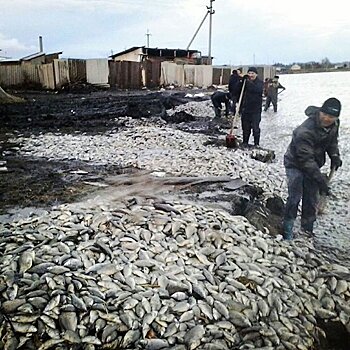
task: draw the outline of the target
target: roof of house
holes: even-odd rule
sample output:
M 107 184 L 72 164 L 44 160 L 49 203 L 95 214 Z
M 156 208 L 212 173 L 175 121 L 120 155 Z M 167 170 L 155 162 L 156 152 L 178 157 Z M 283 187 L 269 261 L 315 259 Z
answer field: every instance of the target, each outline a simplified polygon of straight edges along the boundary
M 38 52 L 33 54 L 32 54 L 21 58 L 22 61 L 28 61 L 33 59 L 38 58 L 42 56 L 45 56 L 45 53 L 43 52 Z
M 196 50 L 175 49 L 161 48 L 147 48 L 144 46 L 135 46 L 125 50 L 117 53 L 110 56 L 108 57 L 114 58 L 118 56 L 126 54 L 135 51 L 139 49 L 142 49 L 142 53 L 145 55 L 161 57 L 162 56 L 171 56 L 171 57 L 175 56 L 173 52 L 176 52 L 176 57 L 182 57 L 187 56 L 188 53 L 193 54 L 193 53 L 197 53 L 200 51 Z
M 19 64 L 20 60 L 20 59 L 4 58 L 0 58 L 0 63 L 14 63 L 18 62 Z
M 43 52 L 39 52 L 32 54 L 21 58 L 20 60 L 23 61 L 29 61 L 33 59 L 38 58 L 42 56 L 45 56 L 56 55 L 54 54 L 58 55 L 63 53 L 61 52 L 56 52 L 47 54 Z

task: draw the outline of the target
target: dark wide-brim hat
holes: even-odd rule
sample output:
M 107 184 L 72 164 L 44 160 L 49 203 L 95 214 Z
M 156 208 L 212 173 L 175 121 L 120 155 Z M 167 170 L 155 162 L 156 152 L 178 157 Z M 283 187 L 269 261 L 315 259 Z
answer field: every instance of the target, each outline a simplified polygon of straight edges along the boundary
M 339 100 L 333 97 L 331 98 L 330 98 L 325 101 L 320 109 L 323 113 L 336 117 L 339 117 L 341 109 L 341 104 Z

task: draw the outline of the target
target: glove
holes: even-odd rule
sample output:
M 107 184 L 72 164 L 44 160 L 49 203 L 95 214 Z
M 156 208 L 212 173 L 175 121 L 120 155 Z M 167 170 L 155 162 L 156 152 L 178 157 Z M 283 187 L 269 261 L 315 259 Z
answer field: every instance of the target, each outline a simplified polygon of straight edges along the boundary
M 246 74 L 242 77 L 243 81 L 245 80 L 249 80 L 249 76 L 250 75 Z
M 327 196 L 331 195 L 330 194 L 330 190 L 326 182 L 324 181 L 323 181 L 319 183 L 319 191 L 320 195 Z
M 339 156 L 333 156 L 331 159 L 331 169 L 338 170 L 338 168 L 342 166 L 342 161 Z

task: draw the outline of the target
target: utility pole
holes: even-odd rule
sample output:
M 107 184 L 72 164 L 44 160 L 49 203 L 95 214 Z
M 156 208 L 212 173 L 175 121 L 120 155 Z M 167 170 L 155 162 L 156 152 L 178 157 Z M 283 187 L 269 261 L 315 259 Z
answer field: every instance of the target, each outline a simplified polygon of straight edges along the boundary
M 207 10 L 207 11 L 204 17 L 196 31 L 192 38 L 187 46 L 186 50 L 189 50 L 189 48 L 199 31 L 201 27 L 206 19 L 208 15 L 210 15 L 209 28 L 209 47 L 208 58 L 209 64 L 212 64 L 211 55 L 211 51 L 212 31 L 212 16 L 215 12 L 213 9 L 212 3 L 216 0 L 210 0 L 210 6 L 206 6 Z
M 207 7 L 210 17 L 209 18 L 209 44 L 208 55 L 209 63 L 212 64 L 211 48 L 212 36 L 212 15 L 216 12 L 213 10 L 213 6 L 212 3 L 216 0 L 210 0 L 210 5 L 211 6 Z
M 149 29 L 147 29 L 147 33 L 145 34 L 147 37 L 147 48 L 149 48 L 149 38 L 151 35 L 151 33 L 149 33 Z

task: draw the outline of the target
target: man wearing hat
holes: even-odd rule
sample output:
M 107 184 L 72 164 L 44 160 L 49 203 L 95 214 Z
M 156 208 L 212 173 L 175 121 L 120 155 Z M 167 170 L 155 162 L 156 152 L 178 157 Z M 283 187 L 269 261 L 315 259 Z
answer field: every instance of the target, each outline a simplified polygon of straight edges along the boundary
M 288 186 L 288 197 L 285 209 L 283 228 L 283 233 L 284 239 L 289 240 L 293 239 L 293 226 L 297 215 L 298 205 L 302 198 L 301 227 L 306 233 L 313 234 L 313 226 L 316 219 L 316 214 L 318 193 L 328 195 L 329 193 L 328 183 L 321 173 L 320 169 L 325 163 L 327 153 L 331 161 L 331 169 L 337 170 L 342 164 L 338 147 L 339 117 L 341 109 L 341 104 L 339 100 L 333 97 L 326 100 L 321 107 L 309 106 L 304 112 L 309 118 L 294 130 L 291 142 L 284 157 L 284 164 L 286 171 Z
M 270 106 L 271 102 L 272 103 L 274 112 L 276 113 L 277 112 L 278 94 L 279 94 L 278 90 L 281 89 L 283 90 L 281 92 L 285 90 L 285 87 L 280 84 L 279 80 L 279 76 L 275 75 L 271 82 L 270 81 L 267 87 L 266 97 L 266 100 L 264 110 L 266 112 Z
M 260 127 L 259 127 L 261 119 L 262 105 L 263 83 L 258 77 L 258 73 L 256 67 L 248 67 L 248 74 L 242 78 L 246 81 L 243 96 L 241 111 L 241 120 L 243 135 L 243 147 L 247 147 L 252 130 L 254 139 L 254 145 L 259 147 L 260 141 Z

